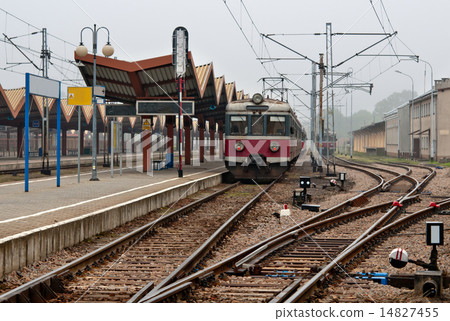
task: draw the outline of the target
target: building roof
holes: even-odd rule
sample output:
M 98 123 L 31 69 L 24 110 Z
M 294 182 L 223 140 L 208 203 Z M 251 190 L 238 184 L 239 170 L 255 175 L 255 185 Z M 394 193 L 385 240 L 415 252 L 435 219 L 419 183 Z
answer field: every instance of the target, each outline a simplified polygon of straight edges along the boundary
M 171 55 L 163 56 L 134 62 L 130 62 L 98 56 L 96 58 L 96 85 L 105 86 L 107 99 L 117 102 L 134 103 L 138 99 L 177 99 L 178 92 Z M 236 86 L 234 82 L 226 84 L 224 76 L 215 77 L 213 62 L 195 67 L 191 52 L 188 53 L 188 65 L 185 77 L 184 90 L 184 100 L 195 100 L 195 117 L 205 120 L 219 122 L 224 120 L 226 104 L 239 98 L 244 98 L 244 91 L 236 92 Z M 5 89 L 0 84 L 0 125 L 15 126 L 23 126 L 25 99 L 25 88 Z M 75 54 L 75 58 L 79 64 L 79 68 L 87 86 L 92 86 L 93 72 L 93 56 L 80 57 Z M 61 110 L 64 117 L 63 128 L 77 129 L 76 107 L 67 105 L 67 99 L 61 99 Z M 42 119 L 44 102 L 41 96 L 32 95 L 30 102 L 30 119 Z M 82 106 L 83 127 L 90 124 L 94 110 L 92 106 Z M 56 99 L 49 99 L 50 113 L 50 127 L 56 127 Z M 106 123 L 105 105 L 98 105 L 98 125 Z M 126 117 L 122 120 L 132 129 L 136 123 L 137 117 Z
M 354 131 L 354 134 L 359 134 L 376 132 L 381 131 L 385 132 L 385 122 L 384 120 L 379 122 L 371 124 Z
M 139 61 L 131 62 L 97 56 L 96 61 L 96 85 L 105 86 L 107 99 L 125 103 L 134 103 L 138 100 L 160 99 L 177 99 L 178 90 L 172 63 L 172 55 L 168 55 Z M 195 101 L 195 117 L 217 121 L 224 120 L 226 103 L 236 100 L 235 87 L 227 90 L 224 76 L 215 77 L 213 62 L 196 67 L 191 52 L 188 52 L 188 63 L 184 80 L 184 99 Z M 75 53 L 75 59 L 79 64 L 79 69 L 87 85 L 92 87 L 93 71 L 93 54 L 81 57 Z

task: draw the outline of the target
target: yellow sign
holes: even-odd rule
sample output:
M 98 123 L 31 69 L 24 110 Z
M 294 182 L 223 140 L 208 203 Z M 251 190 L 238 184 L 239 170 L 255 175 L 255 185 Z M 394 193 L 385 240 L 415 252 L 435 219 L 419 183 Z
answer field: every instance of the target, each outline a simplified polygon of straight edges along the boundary
M 151 124 L 149 119 L 143 119 L 142 124 L 142 130 L 151 130 Z
M 76 106 L 91 105 L 92 105 L 92 88 L 90 87 L 68 87 L 68 96 L 67 94 L 68 101 L 68 105 Z

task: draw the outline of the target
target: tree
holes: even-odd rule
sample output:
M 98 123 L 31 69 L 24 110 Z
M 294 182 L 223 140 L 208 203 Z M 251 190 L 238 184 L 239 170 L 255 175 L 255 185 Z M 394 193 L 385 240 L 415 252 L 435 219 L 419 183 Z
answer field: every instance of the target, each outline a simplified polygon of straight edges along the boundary
M 353 114 L 352 126 L 354 131 L 374 123 L 382 121 L 384 118 L 384 113 L 388 112 L 398 107 L 407 102 L 411 99 L 411 91 L 403 90 L 405 91 L 393 93 L 386 98 L 376 103 L 374 111 L 370 112 L 366 110 L 361 110 Z M 350 130 L 350 117 L 345 117 L 340 110 L 335 110 L 335 116 L 336 126 L 335 130 L 338 138 L 344 138 L 349 136 Z
M 397 107 L 398 107 L 407 102 L 411 99 L 412 95 L 411 96 L 411 91 L 407 90 L 403 90 L 405 91 L 397 92 L 392 94 L 386 98 L 378 102 L 375 106 L 374 113 L 373 111 L 374 117 L 374 122 L 378 122 L 383 120 L 384 114 L 385 113 L 392 110 Z M 416 94 L 414 92 L 414 97 Z

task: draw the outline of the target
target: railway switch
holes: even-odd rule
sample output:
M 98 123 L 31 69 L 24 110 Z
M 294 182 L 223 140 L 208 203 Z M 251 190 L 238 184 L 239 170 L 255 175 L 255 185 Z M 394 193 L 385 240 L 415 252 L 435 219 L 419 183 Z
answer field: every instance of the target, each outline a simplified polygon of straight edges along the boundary
M 436 297 L 440 296 L 443 288 L 443 271 L 417 271 L 414 276 L 414 290 L 416 294 L 421 294 L 425 297 Z
M 430 207 L 439 208 L 440 206 L 435 202 L 430 202 L 429 208 Z
M 403 207 L 403 206 L 400 202 L 396 201 L 394 201 L 392 206 L 395 207 L 395 206 L 399 207 Z
M 408 262 L 408 254 L 405 249 L 400 248 L 396 248 L 390 253 L 389 258 L 389 262 L 393 267 L 398 268 L 402 268 L 406 266 Z
M 414 275 L 414 286 L 415 292 L 427 297 L 431 297 L 440 296 L 443 285 L 443 273 L 439 269 L 437 265 L 438 256 L 437 245 L 444 245 L 444 227 L 442 222 L 426 222 L 426 244 L 433 247 L 430 256 L 430 263 L 427 263 L 421 260 L 415 260 L 409 259 L 406 251 L 400 248 L 394 249 L 389 256 L 389 261 L 391 265 L 397 268 L 402 268 L 409 262 L 413 263 L 429 270 L 427 271 L 417 271 Z
M 293 205 L 299 206 L 303 204 L 308 201 L 311 201 L 311 194 L 308 194 L 305 188 L 304 190 L 301 189 L 295 189 L 293 192 Z

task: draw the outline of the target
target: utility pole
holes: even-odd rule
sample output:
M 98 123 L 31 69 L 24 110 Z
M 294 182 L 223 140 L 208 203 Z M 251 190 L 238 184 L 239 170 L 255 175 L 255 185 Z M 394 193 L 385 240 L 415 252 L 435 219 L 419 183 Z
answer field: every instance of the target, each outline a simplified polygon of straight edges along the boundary
M 49 106 L 47 97 L 43 97 L 43 107 L 42 130 L 42 166 L 41 173 L 46 175 L 50 175 L 51 171 L 49 167 Z M 43 27 L 42 32 L 42 46 L 41 55 L 43 67 L 42 68 L 44 78 L 48 78 L 48 65 L 50 57 L 50 52 L 47 47 L 47 29 Z
M 320 73 L 319 104 L 320 111 L 319 118 L 319 149 L 320 157 L 318 166 L 319 168 L 319 172 L 322 172 L 322 159 L 323 153 L 322 155 L 323 134 L 323 129 L 324 125 L 323 118 L 323 75 L 324 69 L 323 58 L 323 54 L 319 54 L 320 58 L 319 67 Z
M 310 113 L 311 119 L 310 123 L 311 128 L 310 130 L 312 143 L 315 144 L 316 140 L 316 127 L 315 129 L 316 123 L 316 63 L 312 62 L 312 83 L 311 96 Z
M 347 155 L 347 134 L 344 141 L 344 153 L 346 157 Z M 346 107 L 345 111 L 346 109 L 345 115 L 346 123 L 348 118 L 348 114 L 347 110 L 348 112 L 347 106 L 348 108 L 348 99 L 347 99 L 348 97 L 346 95 Z M 347 94 L 347 89 L 346 92 Z
M 327 37 L 329 42 L 328 49 L 329 47 L 330 57 L 330 66 L 331 88 L 331 101 L 332 123 L 331 125 L 332 129 L 332 139 L 334 147 L 334 148 L 333 157 L 334 155 L 336 143 L 336 138 L 334 120 L 334 111 L 335 113 L 334 104 L 334 82 L 333 61 L 333 46 L 332 37 L 333 35 L 332 30 L 332 26 L 331 22 L 326 24 L 327 30 Z M 335 169 L 335 162 L 333 162 L 333 176 L 337 175 L 336 174 Z M 329 143 L 328 151 L 331 147 L 331 143 L 330 139 L 328 139 L 328 145 Z M 329 38 L 328 36 L 329 33 Z
M 353 128 L 352 124 L 353 108 L 353 89 L 351 92 L 351 112 L 350 129 L 351 133 L 350 146 L 350 158 L 354 157 L 353 156 Z
M 327 171 L 326 176 L 330 176 L 329 167 L 329 159 L 330 153 L 329 155 L 330 147 L 329 126 L 329 111 L 330 113 L 329 104 L 329 85 L 330 87 L 329 81 L 330 69 L 329 71 L 330 66 L 329 59 L 329 52 L 330 48 L 329 44 L 329 40 L 331 36 L 331 25 L 330 23 L 326 23 L 326 65 L 328 69 L 327 71 L 326 84 L 327 88 L 326 109 L 326 127 L 327 157 Z

